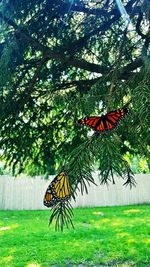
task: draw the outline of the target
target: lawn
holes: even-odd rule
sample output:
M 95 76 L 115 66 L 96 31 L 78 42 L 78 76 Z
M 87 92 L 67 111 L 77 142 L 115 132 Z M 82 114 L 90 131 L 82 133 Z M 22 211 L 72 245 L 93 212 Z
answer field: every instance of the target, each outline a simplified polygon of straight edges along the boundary
M 150 205 L 139 205 L 137 206 L 106 207 L 74 209 L 74 219 L 75 229 L 65 229 L 64 232 L 55 232 L 54 227 L 48 227 L 49 214 L 49 210 L 45 211 L 0 211 L 0 266 L 5 267 L 55 267 L 71 267 L 78 266 L 82 267 L 95 266 L 114 266 L 123 267 L 136 266 L 140 267 L 145 266 L 150 267 Z

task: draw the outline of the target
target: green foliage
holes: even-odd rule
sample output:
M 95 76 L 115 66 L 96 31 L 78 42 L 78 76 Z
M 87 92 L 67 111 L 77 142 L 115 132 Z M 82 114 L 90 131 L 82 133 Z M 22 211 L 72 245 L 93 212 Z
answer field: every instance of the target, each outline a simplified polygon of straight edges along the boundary
M 128 151 L 124 157 L 127 162 L 128 162 L 131 167 L 134 174 L 145 173 L 150 173 L 149 166 L 149 160 L 144 157 L 140 158 L 139 156 L 132 156 Z
M 130 25 L 126 26 L 125 16 L 121 16 L 116 1 L 86 1 L 82 0 L 68 1 L 57 0 L 49 1 L 22 1 L 3 0 L 0 4 L 0 98 L 0 148 L 3 152 L 3 158 L 14 173 L 28 172 L 30 174 L 46 175 L 55 173 L 64 166 L 67 170 L 73 192 L 73 197 L 76 197 L 75 193 L 78 188 L 83 192 L 87 189 L 88 182 L 93 182 L 92 172 L 97 166 L 100 174 L 100 182 L 114 181 L 114 174 L 121 176 L 125 182 L 133 184 L 133 175 L 130 165 L 124 156 L 129 152 L 132 157 L 136 156 L 147 159 L 147 163 L 150 156 L 150 118 L 149 114 L 150 106 L 150 68 L 149 45 L 150 41 L 149 34 L 149 6 L 145 0 L 140 2 L 135 0 L 123 1 L 123 5 L 131 20 Z M 100 115 L 114 109 L 121 107 L 129 101 L 130 112 L 128 117 L 124 119 L 114 133 L 94 134 L 90 139 L 88 127 L 81 128 L 76 125 L 77 119 L 92 115 Z

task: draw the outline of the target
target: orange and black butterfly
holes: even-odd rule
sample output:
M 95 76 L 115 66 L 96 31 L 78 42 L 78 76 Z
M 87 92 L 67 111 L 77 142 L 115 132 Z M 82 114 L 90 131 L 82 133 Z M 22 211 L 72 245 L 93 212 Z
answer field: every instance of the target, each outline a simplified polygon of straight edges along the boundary
M 47 189 L 44 197 L 44 201 L 43 202 L 45 206 L 50 207 L 54 206 L 55 205 L 59 202 L 62 202 L 68 200 L 71 196 L 71 191 L 67 175 L 65 171 L 63 169 L 54 179 L 50 184 Z
M 93 129 L 94 130 L 100 132 L 109 131 L 114 129 L 118 124 L 119 120 L 129 112 L 128 108 L 127 107 L 123 107 L 123 108 L 118 109 L 114 111 L 112 111 L 106 114 L 107 115 L 95 116 L 87 117 L 83 119 L 79 119 L 78 122 L 78 123 L 83 125 L 87 125 Z

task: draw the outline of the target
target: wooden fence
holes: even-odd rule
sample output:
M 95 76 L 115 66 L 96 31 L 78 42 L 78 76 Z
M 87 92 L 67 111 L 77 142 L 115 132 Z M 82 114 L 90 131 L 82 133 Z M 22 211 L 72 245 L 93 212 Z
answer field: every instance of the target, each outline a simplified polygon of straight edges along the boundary
M 99 184 L 98 175 L 95 173 L 94 175 L 95 181 L 99 186 L 92 185 L 89 187 L 89 191 L 88 195 L 84 194 L 83 196 L 79 193 L 77 197 L 76 202 L 72 201 L 73 207 L 87 207 L 104 206 L 125 205 L 145 203 L 150 203 L 150 174 L 143 174 L 135 175 L 137 185 L 131 189 L 129 187 L 123 186 L 123 180 L 116 177 L 116 184 L 114 185 L 110 184 L 109 186 Z M 45 180 L 40 177 L 33 177 L 35 178 L 27 177 L 22 177 L 16 178 L 5 176 L 0 176 L 0 210 L 42 210 L 47 208 L 43 206 L 43 197 L 46 189 L 53 177 L 52 176 L 49 180 Z

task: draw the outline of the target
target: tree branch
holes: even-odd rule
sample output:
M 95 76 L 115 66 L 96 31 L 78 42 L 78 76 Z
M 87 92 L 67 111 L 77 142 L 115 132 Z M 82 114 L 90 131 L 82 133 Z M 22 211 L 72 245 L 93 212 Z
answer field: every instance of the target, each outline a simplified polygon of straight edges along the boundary
M 72 5 L 71 10 L 74 11 L 88 14 L 89 15 L 94 15 L 100 17 L 98 16 L 102 17 L 106 17 L 108 16 L 108 12 L 103 8 L 90 8 L 90 9 L 82 5 Z
M 81 88 L 82 86 L 82 93 L 83 91 L 85 92 L 89 90 L 90 90 L 91 86 L 93 85 L 101 79 L 101 77 L 97 77 L 97 78 L 89 80 L 79 80 L 66 83 L 68 82 L 65 82 L 61 83 L 56 89 L 55 91 L 64 90 L 72 87 L 76 87 Z
M 73 53 L 77 51 L 82 48 L 91 37 L 98 34 L 103 33 L 111 27 L 111 25 L 121 17 L 121 13 L 119 12 L 118 8 L 115 7 L 112 11 L 108 12 L 105 14 L 106 11 L 103 9 L 99 10 L 98 8 L 97 14 L 101 15 L 101 12 L 104 12 L 105 16 L 106 18 L 107 16 L 107 21 L 103 21 L 105 22 L 99 27 L 95 29 L 89 33 L 78 40 L 69 45 L 69 47 L 68 48 L 63 51 L 65 51 Z M 127 12 L 130 12 L 133 4 L 135 3 L 135 0 L 132 0 L 128 2 L 125 8 L 126 8 Z M 132 10 L 132 14 L 137 13 L 137 9 L 133 12 Z M 109 17 L 109 21 L 108 19 Z
M 118 73 L 118 78 L 123 79 L 127 80 L 126 79 L 131 75 L 131 72 L 140 67 L 144 64 L 144 62 L 142 58 L 140 57 L 136 59 L 134 59 L 136 60 L 128 64 L 120 70 L 119 75 Z
M 8 18 L 0 12 L 0 18 L 4 20 L 4 21 L 15 29 L 16 33 L 15 33 L 17 38 L 22 37 L 20 38 L 24 39 L 31 44 L 36 48 L 46 55 L 47 59 L 53 59 L 61 61 L 61 63 L 65 64 L 68 66 L 72 66 L 93 72 L 104 74 L 108 74 L 110 72 L 110 68 L 89 62 L 84 59 L 79 59 L 75 57 L 67 55 L 64 53 L 56 51 L 52 50 L 48 47 L 42 44 L 36 39 L 30 36 L 27 31 L 26 31 L 20 27 L 13 21 L 9 18 Z M 77 47 L 81 49 L 81 48 L 88 39 L 95 34 L 99 33 L 101 31 L 105 31 L 109 28 L 112 23 L 116 21 L 120 16 L 120 14 L 118 10 L 114 9 L 115 10 L 111 11 L 111 16 L 113 13 L 114 17 L 106 23 L 100 26 L 99 28 L 95 29 L 87 35 L 72 44 L 73 48 L 72 47 L 68 50 L 66 51 L 69 52 L 71 48 L 73 50 Z M 130 72 L 139 67 L 143 65 L 143 61 L 140 57 L 134 61 L 135 62 L 130 63 L 121 70 L 120 69 L 119 78 L 126 79 L 130 73 Z M 127 7 L 128 9 L 129 7 L 129 3 Z
M 38 49 L 45 54 L 47 58 L 52 59 L 50 58 L 55 59 L 61 61 L 62 63 L 66 63 L 66 65 L 84 69 L 92 72 L 103 73 L 105 73 L 109 71 L 106 67 L 101 66 L 97 64 L 91 63 L 83 59 L 79 59 L 74 57 L 67 56 L 63 53 L 61 52 L 57 52 L 52 50 L 48 47 L 42 44 L 37 40 L 29 35 L 26 31 L 22 29 L 14 22 L 10 19 L 5 16 L 4 17 L 0 11 L 0 18 L 1 18 L 7 23 L 11 26 L 17 31 L 15 36 L 19 38 L 19 35 L 21 35 L 21 37 L 30 43 L 36 48 Z

